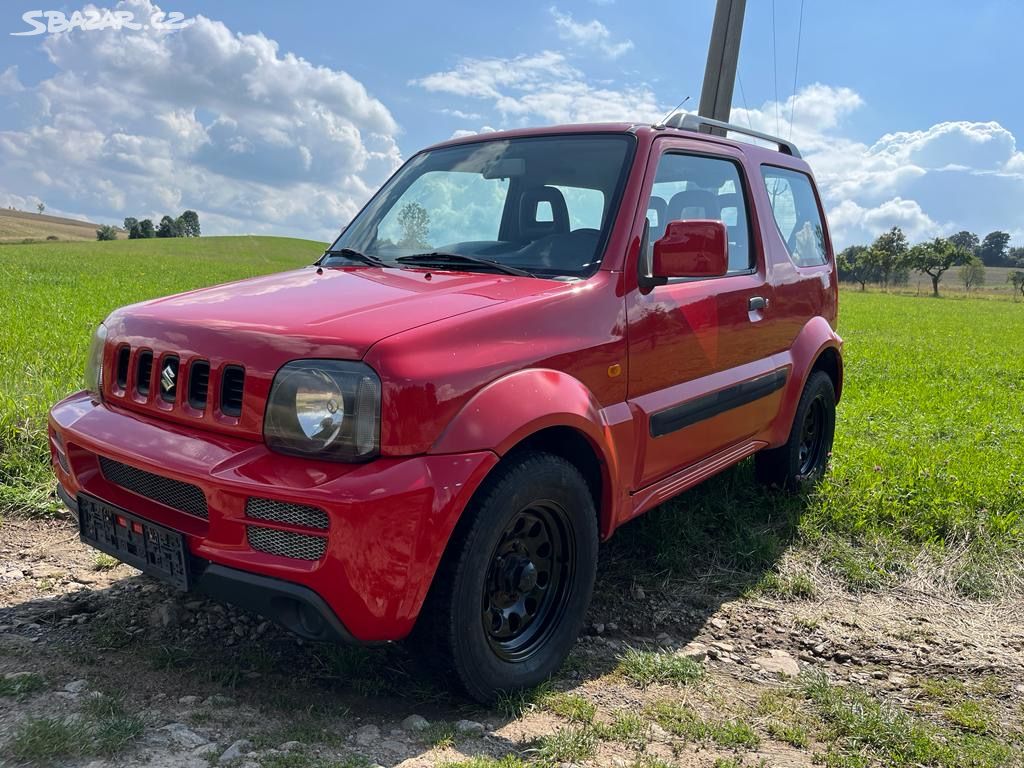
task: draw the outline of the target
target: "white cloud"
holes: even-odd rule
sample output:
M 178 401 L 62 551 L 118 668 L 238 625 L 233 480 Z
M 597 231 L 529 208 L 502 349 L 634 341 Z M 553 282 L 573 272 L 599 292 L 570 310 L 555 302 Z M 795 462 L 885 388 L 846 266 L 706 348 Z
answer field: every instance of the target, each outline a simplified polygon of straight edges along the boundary
M 969 229 L 982 235 L 994 229 L 1014 230 L 1024 208 L 1024 155 L 1018 151 L 1014 135 L 997 122 L 949 121 L 921 130 L 886 133 L 871 145 L 845 137 L 845 120 L 865 103 L 859 94 L 849 89 L 813 83 L 777 107 L 774 101 L 752 110 L 734 108 L 731 121 L 775 134 L 791 135 L 814 170 L 822 190 L 836 245 L 868 241 L 892 226 L 901 226 L 913 241 Z M 788 125 L 791 109 L 795 117 L 791 130 Z
M 24 91 L 24 87 L 21 83 L 18 76 L 18 65 L 13 65 L 8 67 L 0 73 L 0 95 L 10 95 L 20 93 Z
M 577 22 L 569 12 L 563 13 L 553 6 L 548 10 L 554 19 L 560 38 L 576 46 L 595 49 L 608 58 L 615 59 L 626 53 L 634 47 L 633 42 L 629 39 L 619 42 L 614 42 L 611 33 L 605 25 L 595 19 L 588 22 Z
M 936 236 L 941 227 L 925 213 L 917 201 L 895 197 L 874 207 L 866 208 L 849 199 L 844 200 L 830 209 L 829 222 L 834 236 L 838 239 L 849 239 L 850 235 L 857 234 L 861 235 L 860 240 L 866 241 L 895 226 L 900 227 L 912 242 Z
M 470 129 L 458 129 L 453 132 L 450 138 L 454 139 L 477 135 L 485 133 L 495 132 L 497 129 L 485 125 L 476 130 Z
M 0 133 L 0 190 L 26 197 L 36 195 L 54 207 L 79 210 L 93 217 L 157 216 L 187 207 L 199 210 L 205 232 L 274 231 L 325 238 L 333 235 L 400 161 L 396 122 L 387 108 L 346 72 L 315 65 L 291 53 L 281 52 L 276 42 L 261 34 L 247 35 L 232 32 L 225 24 L 200 16 L 192 26 L 177 32 L 76 32 L 46 38 L 42 45 L 56 72 L 31 88 L 22 87 L 13 68 L 0 75 L 0 91 L 12 92 L 24 126 Z M 118 5 L 147 18 L 155 7 L 146 0 L 126 0 Z
M 655 121 L 666 111 L 646 85 L 614 87 L 605 84 L 592 82 L 559 52 L 545 51 L 537 54 L 523 55 L 512 58 L 464 59 L 453 69 L 431 74 L 411 82 L 429 91 L 489 102 L 508 124 L 521 125 L 538 122 L 561 123 L 603 121 Z

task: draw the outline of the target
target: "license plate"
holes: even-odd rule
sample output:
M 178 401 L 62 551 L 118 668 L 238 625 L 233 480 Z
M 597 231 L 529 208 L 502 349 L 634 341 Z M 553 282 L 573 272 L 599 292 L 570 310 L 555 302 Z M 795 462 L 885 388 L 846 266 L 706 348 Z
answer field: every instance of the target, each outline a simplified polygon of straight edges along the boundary
M 83 494 L 79 494 L 78 502 L 80 537 L 82 541 L 174 586 L 186 591 L 189 587 L 188 556 L 184 536 L 180 533 L 131 514 L 119 508 Z

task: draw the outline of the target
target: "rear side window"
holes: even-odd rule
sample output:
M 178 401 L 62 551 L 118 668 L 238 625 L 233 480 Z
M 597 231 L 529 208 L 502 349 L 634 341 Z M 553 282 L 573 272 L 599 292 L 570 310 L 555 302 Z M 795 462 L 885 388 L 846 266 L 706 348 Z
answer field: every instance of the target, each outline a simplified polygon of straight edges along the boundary
M 754 267 L 754 260 L 750 240 L 746 201 L 737 166 L 730 160 L 669 152 L 663 155 L 659 163 L 647 208 L 647 217 L 650 224 L 649 248 L 662 237 L 669 221 L 696 219 L 719 219 L 726 224 L 729 243 L 729 273 L 747 272 Z
M 828 261 L 823 224 L 811 182 L 808 176 L 800 172 L 768 166 L 762 166 L 762 173 L 777 226 L 793 262 L 798 266 L 806 267 L 823 265 Z

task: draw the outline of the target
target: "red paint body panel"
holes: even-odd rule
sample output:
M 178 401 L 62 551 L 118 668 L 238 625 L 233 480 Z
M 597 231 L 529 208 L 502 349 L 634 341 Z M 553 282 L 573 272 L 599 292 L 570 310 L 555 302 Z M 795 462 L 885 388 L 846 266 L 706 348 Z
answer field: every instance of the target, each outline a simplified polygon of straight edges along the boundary
M 836 271 L 826 228 L 827 265 L 796 268 L 774 221 L 759 165 L 770 164 L 810 173 L 805 163 L 770 150 L 703 135 L 619 123 L 516 131 L 454 140 L 451 144 L 520 136 L 622 133 L 635 135 L 636 149 L 600 268 L 584 280 L 568 281 L 425 269 L 309 268 L 206 289 L 122 308 L 109 317 L 102 404 L 81 392 L 56 405 L 51 412 L 51 449 L 59 482 L 70 495 L 83 491 L 185 534 L 192 554 L 215 563 L 305 585 L 322 597 L 357 640 L 397 640 L 410 632 L 457 520 L 490 470 L 521 441 L 548 427 L 569 427 L 585 437 L 602 467 L 601 536 L 608 538 L 618 525 L 758 450 L 785 442 L 806 377 L 825 349 L 842 349 L 834 329 L 838 302 Z M 729 159 L 738 165 L 747 197 L 754 268 L 748 272 L 642 288 L 638 276 L 647 202 L 658 160 L 668 150 Z M 268 450 L 262 436 L 265 405 L 275 373 L 287 362 L 311 358 L 361 360 L 379 374 L 382 388 L 380 456 L 367 464 L 346 464 L 284 456 Z M 326 555 L 318 562 L 301 561 L 255 551 L 246 544 L 244 509 L 248 496 L 319 506 L 330 518 Z M 225 415 L 216 403 L 199 412 L 188 404 L 184 386 L 173 403 L 135 393 L 135 361 L 140 351 L 179 356 L 183 377 L 197 361 L 209 362 L 212 392 L 229 364 L 245 366 L 242 415 Z M 207 522 L 112 485 L 99 472 L 99 455 L 163 476 L 199 486 L 211 508 Z M 655 437 L 651 418 L 746 382 L 784 374 L 785 384 L 761 398 Z M 122 344 L 133 350 L 127 386 L 119 388 L 113 373 Z M 61 468 L 57 451 L 62 451 L 72 471 Z M 764 299 L 764 308 L 750 308 L 753 297 Z
M 361 465 L 304 460 L 270 453 L 264 446 L 235 438 L 194 432 L 98 404 L 84 393 L 63 401 L 51 411 L 50 428 L 61 435 L 72 473 L 66 473 L 57 465 L 58 480 L 71 495 L 83 491 L 186 534 L 192 554 L 223 565 L 291 581 L 311 588 L 325 599 L 354 637 L 364 642 L 401 638 L 411 629 L 450 534 L 471 493 L 499 458 L 492 452 L 385 459 Z M 244 509 L 249 496 L 267 497 L 321 507 L 331 518 L 326 558 L 318 562 L 299 561 L 251 550 L 246 543 Z M 157 474 L 197 485 L 206 493 L 210 509 L 209 522 L 150 501 L 104 480 L 95 456 L 105 456 Z

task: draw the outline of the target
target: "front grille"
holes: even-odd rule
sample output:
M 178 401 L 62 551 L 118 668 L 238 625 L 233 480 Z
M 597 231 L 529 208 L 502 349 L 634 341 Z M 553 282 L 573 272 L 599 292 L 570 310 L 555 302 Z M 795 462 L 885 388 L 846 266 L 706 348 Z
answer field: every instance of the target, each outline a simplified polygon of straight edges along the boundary
M 166 351 L 143 348 L 133 348 L 126 344 L 117 346 L 114 374 L 111 378 L 109 393 L 112 397 L 125 397 L 130 386 L 134 401 L 149 407 L 155 399 L 163 401 L 162 410 L 186 408 L 189 416 L 237 419 L 242 416 L 246 372 L 244 367 L 236 364 L 223 365 L 215 372 L 209 360 L 179 354 L 172 350 Z M 212 402 L 215 407 L 212 413 L 207 413 L 207 406 Z M 211 381 L 218 388 L 211 392 Z
M 125 345 L 119 348 L 117 354 L 116 381 L 117 387 L 123 391 L 127 386 L 130 357 L 131 348 Z
M 194 485 L 153 474 L 105 457 L 99 456 L 99 462 L 103 475 L 110 482 L 132 492 L 167 506 L 203 519 L 208 519 L 207 501 L 202 490 Z
M 236 417 L 241 415 L 245 373 L 243 369 L 237 366 L 228 366 L 224 369 L 222 377 L 220 409 L 225 415 Z
M 59 449 L 55 450 L 55 451 L 58 462 L 61 468 L 66 474 L 70 474 L 70 468 L 66 457 L 64 453 Z
M 145 396 L 149 395 L 153 363 L 153 352 L 146 350 L 140 353 L 138 359 L 138 367 L 136 383 L 136 388 L 139 394 Z
M 178 389 L 179 367 L 179 359 L 175 356 L 166 356 L 163 361 L 160 377 L 160 395 L 163 400 L 171 403 L 175 402 Z
M 315 561 L 321 559 L 325 553 L 327 541 L 325 537 L 302 534 L 253 526 L 247 526 L 247 538 L 250 547 L 255 550 L 288 558 L 311 561 Z
M 261 498 L 251 497 L 246 501 L 246 517 L 322 530 L 328 530 L 328 518 L 326 513 L 321 509 L 315 507 Z
M 208 396 L 210 366 L 208 362 L 200 360 L 192 363 L 190 367 L 188 393 L 188 402 L 190 406 L 200 411 L 205 410 Z

